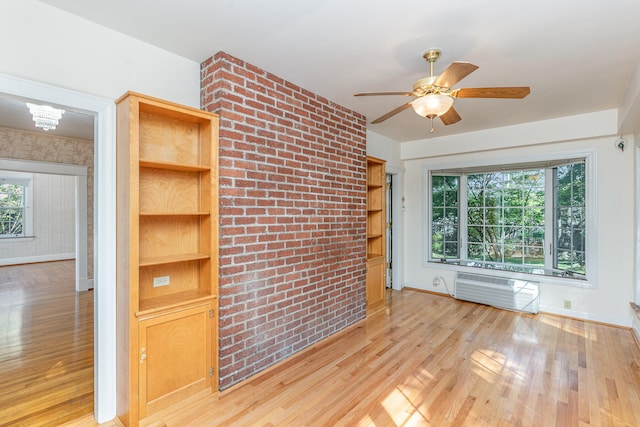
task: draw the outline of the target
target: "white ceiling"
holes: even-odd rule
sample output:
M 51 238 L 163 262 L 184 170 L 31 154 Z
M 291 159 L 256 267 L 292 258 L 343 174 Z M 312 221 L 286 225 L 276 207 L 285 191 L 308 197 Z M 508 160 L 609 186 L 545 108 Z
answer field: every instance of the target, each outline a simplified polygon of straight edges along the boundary
M 11 97 L 5 94 L 0 94 L 0 127 L 4 127 L 25 130 L 31 132 L 90 140 L 94 140 L 94 116 L 89 114 L 69 110 L 68 107 L 48 103 L 44 103 L 39 100 L 27 99 Z M 55 130 L 45 131 L 39 128 L 36 128 L 26 104 L 28 102 L 49 105 L 58 108 L 62 108 L 65 112 Z
M 414 140 L 603 110 L 618 107 L 640 58 L 640 0 L 528 0 L 468 0 L 429 2 L 422 0 L 191 0 L 174 1 L 170 0 L 40 0 L 46 3 L 198 62 L 202 62 L 218 51 L 224 51 L 337 103 L 366 115 L 369 121 L 406 102 L 408 98 L 400 96 L 372 97 L 352 97 L 354 93 L 370 91 L 410 91 L 414 81 L 429 74 L 429 66 L 422 58 L 422 53 L 429 48 L 440 48 L 443 53 L 435 68 L 436 75 L 453 61 L 469 61 L 480 68 L 454 87 L 531 86 L 531 94 L 523 100 L 491 99 L 456 99 L 455 106 L 463 121 L 446 127 L 437 120 L 434 134 L 429 133 L 429 121 L 418 116 L 409 109 L 377 125 L 367 124 L 370 130 L 399 141 Z

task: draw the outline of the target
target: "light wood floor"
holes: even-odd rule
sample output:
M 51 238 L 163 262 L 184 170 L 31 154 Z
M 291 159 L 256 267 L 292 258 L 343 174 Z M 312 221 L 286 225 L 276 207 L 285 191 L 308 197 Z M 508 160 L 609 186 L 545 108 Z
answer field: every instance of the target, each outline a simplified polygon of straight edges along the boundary
M 75 261 L 61 261 L 46 263 L 0 267 L 0 426 L 56 426 L 62 423 L 93 412 L 93 291 L 75 293 Z
M 406 290 L 392 293 L 391 314 L 379 313 L 334 337 L 221 395 L 185 401 L 176 409 L 150 417 L 142 424 L 149 426 L 437 426 L 640 426 L 640 352 L 629 330 L 548 315 L 524 315 L 459 301 L 443 296 Z M 90 416 L 69 425 L 96 426 Z

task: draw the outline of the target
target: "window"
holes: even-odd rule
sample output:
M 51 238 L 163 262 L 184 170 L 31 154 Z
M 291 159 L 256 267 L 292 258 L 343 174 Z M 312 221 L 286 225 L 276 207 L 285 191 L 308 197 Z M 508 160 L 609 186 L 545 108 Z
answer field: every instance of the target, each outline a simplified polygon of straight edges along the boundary
M 544 169 L 520 171 L 483 173 L 467 175 L 467 259 L 511 264 L 532 265 L 544 265 L 544 229 L 545 225 L 544 206 Z
M 586 177 L 585 158 L 504 166 L 491 166 L 453 170 L 430 171 L 430 261 L 455 261 L 460 264 L 538 274 L 544 274 L 585 279 L 587 270 L 586 232 L 587 228 Z
M 455 176 L 432 176 L 432 257 L 437 259 L 448 258 L 457 258 L 459 242 L 458 235 L 458 207 L 459 177 Z
M 585 274 L 585 242 L 586 220 L 585 189 L 585 173 L 584 162 L 560 167 L 554 169 L 554 245 L 556 249 L 553 253 L 553 262 L 554 268 Z
M 31 235 L 31 194 L 29 187 L 31 180 L 31 174 L 2 172 L 0 176 L 0 238 L 25 237 Z

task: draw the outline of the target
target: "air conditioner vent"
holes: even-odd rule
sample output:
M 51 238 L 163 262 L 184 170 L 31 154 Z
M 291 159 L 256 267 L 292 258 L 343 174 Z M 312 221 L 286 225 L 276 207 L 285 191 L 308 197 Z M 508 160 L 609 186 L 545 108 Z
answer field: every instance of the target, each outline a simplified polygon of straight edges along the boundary
M 539 283 L 535 282 L 505 277 L 462 272 L 457 272 L 455 282 L 455 290 L 454 294 L 455 298 L 467 301 L 485 304 L 504 309 L 534 313 L 539 312 Z

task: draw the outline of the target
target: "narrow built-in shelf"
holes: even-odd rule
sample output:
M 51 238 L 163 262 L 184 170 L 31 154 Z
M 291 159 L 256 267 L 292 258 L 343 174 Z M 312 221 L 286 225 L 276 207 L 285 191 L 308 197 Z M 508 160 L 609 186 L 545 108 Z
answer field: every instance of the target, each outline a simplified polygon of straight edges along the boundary
M 168 294 L 152 298 L 139 300 L 139 310 L 135 314 L 136 318 L 140 318 L 160 311 L 164 312 L 178 307 L 182 308 L 190 304 L 195 304 L 204 301 L 216 299 L 216 296 L 204 291 L 196 290 L 183 291 L 183 292 Z
M 203 171 L 209 171 L 211 168 L 207 166 L 169 162 L 160 161 L 152 160 L 145 160 L 141 159 L 139 162 L 140 167 L 146 167 L 151 168 L 172 170 L 181 171 L 192 171 L 196 172 Z
M 205 216 L 210 215 L 210 212 L 207 212 L 204 211 L 200 212 L 142 212 L 138 215 L 143 216 Z
M 139 266 L 143 267 L 166 264 L 206 259 L 210 258 L 210 254 L 206 253 L 192 253 L 190 254 L 184 254 L 172 255 L 156 257 L 152 257 L 140 259 Z
M 117 318 L 119 326 L 116 332 L 118 355 L 116 359 L 119 375 L 117 383 L 119 425 L 139 427 L 141 420 L 188 397 L 218 391 L 218 379 L 210 373 L 218 373 L 218 322 L 217 318 L 218 266 L 218 115 L 134 93 L 128 92 L 117 100 L 117 134 L 116 155 L 119 163 L 117 181 L 118 208 L 117 217 Z M 145 360 L 148 355 L 146 363 L 132 363 L 133 359 Z M 172 369 L 176 367 L 189 366 L 188 370 Z

